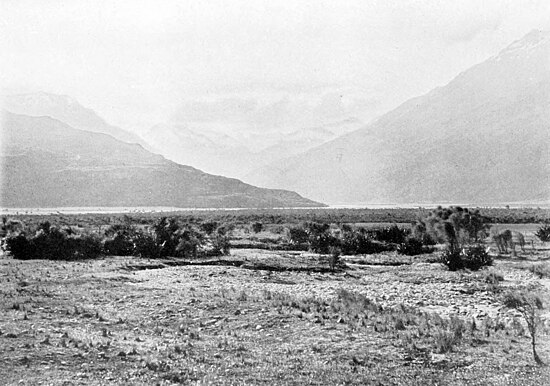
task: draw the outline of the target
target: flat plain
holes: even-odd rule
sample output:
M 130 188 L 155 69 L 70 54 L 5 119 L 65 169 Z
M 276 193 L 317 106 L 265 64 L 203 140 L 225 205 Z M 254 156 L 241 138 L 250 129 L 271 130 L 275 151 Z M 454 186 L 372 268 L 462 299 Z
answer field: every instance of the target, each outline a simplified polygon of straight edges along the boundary
M 392 252 L 342 257 L 340 266 L 331 271 L 326 256 L 304 251 L 286 251 L 232 248 L 229 256 L 196 260 L 178 259 L 146 259 L 135 257 L 107 257 L 84 261 L 15 260 L 5 256 L 0 259 L 0 375 L 1 384 L 86 385 L 119 384 L 135 385 L 168 384 L 269 384 L 496 385 L 550 385 L 550 371 L 533 360 L 530 335 L 520 314 L 503 306 L 502 297 L 507 290 L 524 289 L 539 294 L 547 306 L 550 298 L 550 246 L 533 238 L 538 224 L 505 224 L 501 226 L 526 233 L 527 247 L 515 256 L 497 254 L 493 246 L 494 265 L 479 271 L 450 271 L 438 261 L 439 251 L 418 256 L 405 256 Z M 547 309 L 541 311 L 541 321 L 537 334 L 537 350 L 541 358 L 550 364 L 550 316 Z M 239 237 L 265 239 L 276 236 L 268 230 L 254 235 L 236 232 Z

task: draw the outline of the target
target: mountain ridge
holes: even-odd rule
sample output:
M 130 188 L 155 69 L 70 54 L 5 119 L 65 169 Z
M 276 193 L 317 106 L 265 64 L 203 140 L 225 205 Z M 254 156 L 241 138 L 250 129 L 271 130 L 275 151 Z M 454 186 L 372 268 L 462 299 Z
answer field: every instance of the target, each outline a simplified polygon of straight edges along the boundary
M 535 44 L 531 44 L 534 35 L 527 35 L 528 44 L 521 44 L 522 39 L 501 50 L 499 54 L 459 74 L 445 86 L 436 88 L 421 96 L 412 98 L 368 125 L 280 163 L 259 169 L 245 177 L 246 181 L 261 186 L 292 189 L 313 198 L 334 204 L 354 202 L 393 202 L 398 203 L 455 201 L 519 201 L 544 198 L 550 199 L 548 172 L 548 149 L 550 126 L 550 39 L 548 33 L 541 33 Z M 525 55 L 509 55 L 511 51 L 524 46 L 530 47 Z M 477 161 L 482 166 L 480 170 L 474 166 Z
M 177 164 L 159 155 L 148 152 L 139 145 L 122 142 L 107 134 L 79 130 L 51 117 L 33 117 L 2 111 L 2 172 L 0 202 L 1 207 L 72 207 L 95 206 L 130 207 L 146 206 L 195 207 L 199 208 L 214 207 L 226 208 L 249 207 L 253 208 L 268 207 L 315 207 L 324 205 L 304 198 L 295 193 L 279 189 L 274 190 L 258 188 L 236 179 L 210 175 L 190 166 Z
M 3 107 L 4 109 L 13 113 L 32 116 L 48 116 L 61 121 L 76 129 L 108 134 L 124 142 L 131 143 L 138 143 L 146 149 L 153 152 L 153 148 L 139 136 L 129 131 L 110 124 L 95 111 L 82 105 L 74 98 L 68 95 L 56 94 L 40 91 L 29 93 L 12 94 L 4 96 Z

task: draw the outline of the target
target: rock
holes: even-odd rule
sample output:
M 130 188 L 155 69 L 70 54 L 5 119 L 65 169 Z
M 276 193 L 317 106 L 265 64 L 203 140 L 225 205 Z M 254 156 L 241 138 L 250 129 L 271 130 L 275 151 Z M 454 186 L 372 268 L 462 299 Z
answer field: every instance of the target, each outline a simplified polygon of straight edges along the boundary
M 431 361 L 433 364 L 437 364 L 442 363 L 447 361 L 446 355 L 444 354 L 436 354 L 432 353 L 431 356 Z

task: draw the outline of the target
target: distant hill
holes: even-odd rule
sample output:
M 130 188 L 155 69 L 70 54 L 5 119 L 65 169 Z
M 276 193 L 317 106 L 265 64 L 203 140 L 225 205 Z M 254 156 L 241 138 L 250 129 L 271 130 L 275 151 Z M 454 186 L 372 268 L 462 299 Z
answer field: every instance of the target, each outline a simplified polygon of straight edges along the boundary
M 314 199 L 333 204 L 453 202 L 474 203 L 549 202 L 550 196 L 550 32 L 533 31 L 522 39 L 513 43 L 494 57 L 462 73 L 445 86 L 435 89 L 423 96 L 412 99 L 365 127 L 293 157 L 260 168 L 245 177 L 245 181 L 261 186 L 291 189 Z
M 335 138 L 343 132 L 350 132 L 362 125 L 358 119 L 350 118 L 324 125 L 290 130 L 283 129 L 262 132 L 231 130 L 216 131 L 207 123 L 173 123 L 156 125 L 144 134 L 144 139 L 163 155 L 169 159 L 182 164 L 192 164 L 210 173 L 236 177 L 244 176 L 259 166 L 271 163 L 303 152 Z
M 78 101 L 69 96 L 40 92 L 32 93 L 8 95 L 4 98 L 4 103 L 3 108 L 13 113 L 32 116 L 48 116 L 61 121 L 76 129 L 108 134 L 124 142 L 131 143 L 137 143 L 149 150 L 152 150 L 146 142 L 137 135 L 121 128 L 109 124 L 94 111 L 81 105 Z
M 105 134 L 75 129 L 60 121 L 49 117 L 34 117 L 2 112 L 2 133 L 0 207 L 27 207 L 142 206 L 199 207 L 233 208 L 238 207 L 254 208 L 265 207 L 307 207 L 323 205 L 304 198 L 294 192 L 258 188 L 233 179 L 207 174 L 189 166 L 180 165 L 167 160 L 162 156 L 151 153 L 138 144 L 125 143 Z

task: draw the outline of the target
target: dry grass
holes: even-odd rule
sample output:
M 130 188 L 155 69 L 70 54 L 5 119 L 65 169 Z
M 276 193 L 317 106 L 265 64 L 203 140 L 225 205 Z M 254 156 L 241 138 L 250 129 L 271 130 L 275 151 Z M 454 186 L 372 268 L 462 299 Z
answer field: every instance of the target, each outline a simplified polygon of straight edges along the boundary
M 512 288 L 530 285 L 542 288 L 538 277 L 528 270 L 515 269 L 515 264 L 534 264 L 510 260 L 498 261 L 492 270 L 497 282 L 487 280 L 488 273 L 448 272 L 438 264 L 412 260 L 400 265 L 370 265 L 348 264 L 346 269 L 330 273 L 314 254 L 237 250 L 227 261 L 241 261 L 241 265 L 176 266 L 132 258 L 112 258 L 82 262 L 28 261 L 0 260 L 0 378 L 4 384 L 79 384 L 88 385 L 111 384 L 145 385 L 156 384 L 407 384 L 550 385 L 549 369 L 536 366 L 531 357 L 528 335 L 519 317 L 501 307 L 495 285 Z M 539 350 L 541 357 L 550 359 L 547 330 L 542 329 Z M 372 261 L 396 258 L 391 254 L 379 254 Z M 544 258 L 547 252 L 539 250 L 537 258 Z M 289 267 L 287 271 L 268 267 Z

